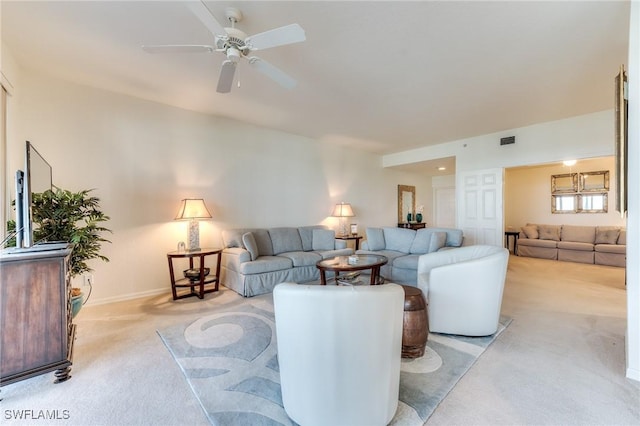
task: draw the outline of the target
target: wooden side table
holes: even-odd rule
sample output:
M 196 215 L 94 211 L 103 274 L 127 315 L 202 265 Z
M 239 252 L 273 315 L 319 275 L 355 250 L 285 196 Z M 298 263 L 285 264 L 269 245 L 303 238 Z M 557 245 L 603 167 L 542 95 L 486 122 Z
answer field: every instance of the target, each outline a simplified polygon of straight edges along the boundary
M 514 242 L 513 245 L 513 254 L 516 255 L 517 253 L 517 243 L 519 235 L 519 231 L 505 231 L 505 248 L 510 249 L 510 245 L 509 243 L 510 237 L 513 237 Z
M 342 236 L 338 235 L 335 238 L 337 239 L 350 241 L 348 240 L 354 240 L 355 242 L 355 250 L 359 250 L 359 245 L 360 241 L 363 237 L 361 236 L 355 235 L 346 235 Z
M 398 223 L 398 228 L 404 228 L 416 230 L 425 228 L 427 223 L 423 222 L 406 222 L 404 223 Z
M 175 251 L 167 253 L 171 282 L 173 300 L 195 296 L 203 300 L 204 294 L 219 291 L 219 279 L 222 249 L 216 248 L 203 248 L 195 251 Z M 194 269 L 194 257 L 199 259 L 198 268 L 200 272 L 199 279 L 193 280 L 186 278 L 176 278 L 173 265 L 173 260 L 179 258 L 189 258 L 189 269 Z M 216 267 L 215 272 L 211 271 L 210 275 L 205 275 L 205 256 L 217 255 Z M 190 292 L 177 296 L 177 288 L 186 287 L 190 288 Z M 213 288 L 204 289 L 206 284 L 214 284 Z M 197 286 L 199 291 L 194 291 Z

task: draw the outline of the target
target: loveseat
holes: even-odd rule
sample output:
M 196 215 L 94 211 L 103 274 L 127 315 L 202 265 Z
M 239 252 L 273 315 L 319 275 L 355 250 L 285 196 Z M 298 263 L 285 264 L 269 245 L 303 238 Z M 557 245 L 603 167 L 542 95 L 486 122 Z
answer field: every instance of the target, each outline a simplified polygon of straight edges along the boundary
M 375 254 L 382 255 L 388 258 L 388 263 L 381 268 L 380 273 L 386 280 L 396 283 L 416 286 L 418 261 L 419 256 L 425 254 L 462 246 L 463 240 L 462 230 L 447 228 L 425 228 L 417 230 L 391 227 L 366 228 L 366 239 L 361 245 L 361 249 L 355 253 L 360 254 Z
M 517 243 L 517 255 L 555 260 L 594 264 L 622 267 L 626 266 L 626 232 L 624 228 L 608 226 L 587 226 L 528 224 L 521 229 Z
M 335 239 L 335 232 L 323 226 L 285 227 L 262 229 L 240 229 L 222 230 L 222 236 L 224 247 L 222 252 L 220 281 L 225 286 L 246 297 L 272 292 L 275 285 L 287 281 L 301 283 L 319 280 L 319 271 L 316 266 L 317 261 L 337 256 L 353 254 L 353 250 L 346 247 L 346 241 Z

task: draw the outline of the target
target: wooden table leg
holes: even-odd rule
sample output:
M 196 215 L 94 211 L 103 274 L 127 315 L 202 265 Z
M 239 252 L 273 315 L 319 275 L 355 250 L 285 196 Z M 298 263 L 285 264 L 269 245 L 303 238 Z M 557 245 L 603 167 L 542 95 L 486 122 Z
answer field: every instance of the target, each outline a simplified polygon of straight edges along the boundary
M 379 268 L 377 267 L 373 267 L 371 271 L 370 281 L 370 285 L 376 285 L 377 283 L 377 278 L 379 274 Z
M 320 275 L 321 285 L 326 285 L 326 277 L 325 272 L 324 270 L 320 270 Z
M 170 271 L 171 285 L 173 300 L 177 300 L 177 294 L 175 284 L 175 279 L 174 275 L 173 262 L 171 257 L 168 258 L 169 267 Z
M 202 256 L 199 256 L 199 265 L 200 269 L 199 280 L 200 278 L 199 286 L 200 288 L 198 297 L 201 299 L 205 298 L 204 297 L 204 283 L 205 279 L 204 270 L 205 272 L 204 265 L 204 255 L 200 255 Z

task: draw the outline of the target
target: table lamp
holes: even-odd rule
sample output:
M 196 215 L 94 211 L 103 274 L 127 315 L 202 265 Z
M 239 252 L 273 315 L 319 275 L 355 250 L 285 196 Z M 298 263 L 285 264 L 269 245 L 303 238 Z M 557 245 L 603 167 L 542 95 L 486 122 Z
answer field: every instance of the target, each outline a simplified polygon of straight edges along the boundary
M 203 199 L 183 199 L 181 202 L 180 208 L 174 220 L 189 220 L 188 233 L 188 242 L 187 251 L 196 251 L 200 249 L 199 244 L 199 219 L 210 219 L 212 217 L 205 204 Z
M 337 203 L 334 209 L 331 216 L 340 218 L 340 236 L 344 236 L 348 235 L 345 217 L 354 217 L 355 215 L 352 208 L 350 204 L 342 202 L 338 204 Z

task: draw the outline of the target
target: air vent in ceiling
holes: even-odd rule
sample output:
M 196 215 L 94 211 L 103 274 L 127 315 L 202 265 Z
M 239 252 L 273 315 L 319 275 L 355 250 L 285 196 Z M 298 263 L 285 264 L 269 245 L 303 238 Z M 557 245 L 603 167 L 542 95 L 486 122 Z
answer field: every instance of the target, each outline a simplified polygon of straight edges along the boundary
M 507 137 L 504 137 L 500 139 L 500 145 L 505 145 L 514 144 L 515 142 L 515 136 L 511 136 Z

